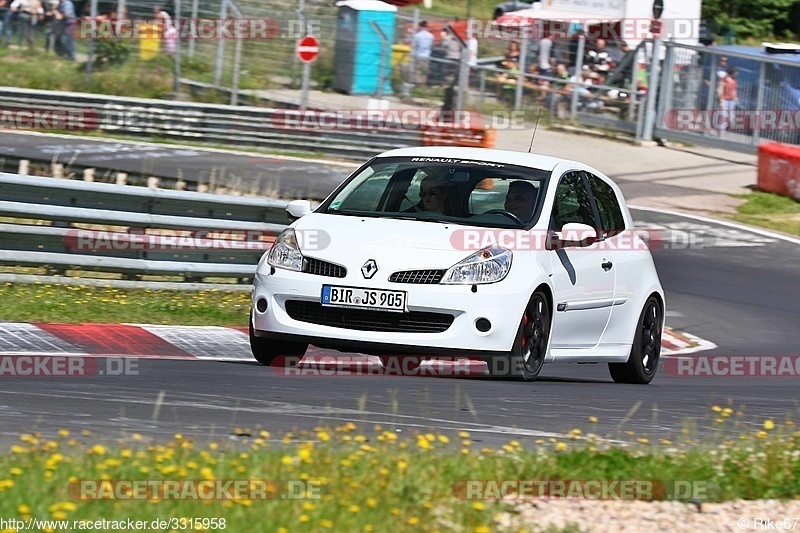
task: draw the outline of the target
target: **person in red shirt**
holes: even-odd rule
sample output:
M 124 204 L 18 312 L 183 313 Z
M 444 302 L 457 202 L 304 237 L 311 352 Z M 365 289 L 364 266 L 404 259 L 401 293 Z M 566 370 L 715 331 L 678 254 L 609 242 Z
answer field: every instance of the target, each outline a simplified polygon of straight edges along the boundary
M 738 90 L 737 71 L 736 67 L 729 67 L 727 70 L 727 75 L 719 81 L 717 91 L 720 102 L 721 109 L 720 126 L 720 138 L 724 135 L 725 131 L 733 120 L 738 100 Z

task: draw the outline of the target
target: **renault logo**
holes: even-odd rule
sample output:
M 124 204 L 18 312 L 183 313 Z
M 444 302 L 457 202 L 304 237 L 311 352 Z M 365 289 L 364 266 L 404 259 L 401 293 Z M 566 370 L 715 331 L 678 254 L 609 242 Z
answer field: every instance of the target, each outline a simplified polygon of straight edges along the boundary
M 361 267 L 361 271 L 363 276 L 367 279 L 371 279 L 378 270 L 378 266 L 376 261 L 374 259 L 370 259 Z

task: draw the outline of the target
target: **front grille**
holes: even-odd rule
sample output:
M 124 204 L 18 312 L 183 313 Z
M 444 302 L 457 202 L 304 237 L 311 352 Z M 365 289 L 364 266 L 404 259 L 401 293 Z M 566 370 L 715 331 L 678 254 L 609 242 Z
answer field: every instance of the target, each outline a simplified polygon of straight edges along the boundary
M 340 265 L 313 258 L 305 258 L 303 264 L 303 272 L 323 276 L 340 278 L 344 278 L 346 275 L 346 268 Z
M 401 283 L 424 284 L 438 284 L 441 280 L 446 272 L 446 270 L 412 270 L 410 271 L 402 271 L 393 273 L 389 278 L 389 282 Z
M 428 312 L 410 312 L 406 313 L 327 307 L 315 302 L 295 300 L 288 300 L 285 305 L 286 313 L 295 320 L 321 325 L 363 331 L 405 332 L 414 333 L 437 333 L 446 331 L 452 324 L 454 316 L 449 314 Z

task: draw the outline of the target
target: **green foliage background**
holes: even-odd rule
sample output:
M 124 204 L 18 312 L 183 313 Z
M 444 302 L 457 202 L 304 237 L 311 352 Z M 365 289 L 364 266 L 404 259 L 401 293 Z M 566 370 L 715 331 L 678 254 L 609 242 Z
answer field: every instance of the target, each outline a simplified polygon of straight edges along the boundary
M 750 39 L 775 38 L 782 40 L 797 40 L 800 29 L 800 1 L 796 0 L 703 0 L 702 18 L 713 22 L 712 29 L 716 35 L 725 35 L 732 29 L 738 41 Z

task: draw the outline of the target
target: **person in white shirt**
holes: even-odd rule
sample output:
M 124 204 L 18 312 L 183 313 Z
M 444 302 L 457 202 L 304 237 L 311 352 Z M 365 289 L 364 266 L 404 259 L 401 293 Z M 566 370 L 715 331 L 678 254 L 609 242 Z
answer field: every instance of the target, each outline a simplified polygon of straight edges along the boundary
M 40 17 L 44 15 L 44 10 L 41 4 L 38 0 L 14 0 L 10 6 L 10 11 L 18 13 L 19 34 L 18 45 L 22 45 L 23 36 L 28 44 L 29 48 L 34 48 L 35 42 L 35 29 Z
M 539 74 L 543 76 L 552 76 L 551 55 L 553 44 L 549 31 L 547 31 L 539 43 L 539 49 L 538 64 Z
M 412 40 L 412 52 L 415 62 L 415 67 L 416 73 L 415 80 L 417 84 L 427 84 L 429 69 L 429 63 L 434 40 L 434 36 L 427 28 L 427 21 L 422 21 L 419 26 L 419 30 L 414 36 Z

